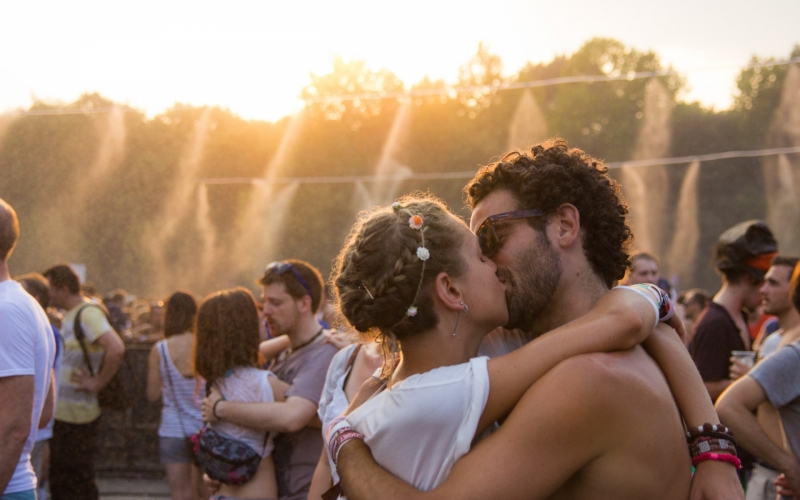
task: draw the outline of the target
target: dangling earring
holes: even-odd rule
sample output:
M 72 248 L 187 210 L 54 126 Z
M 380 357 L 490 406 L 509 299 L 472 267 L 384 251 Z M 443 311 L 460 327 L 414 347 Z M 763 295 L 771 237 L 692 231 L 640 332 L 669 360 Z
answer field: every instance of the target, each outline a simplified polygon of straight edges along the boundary
M 468 312 L 468 308 L 466 304 L 462 301 L 459 303 L 463 306 L 463 311 L 458 313 L 457 314 L 457 318 L 454 330 L 452 336 L 455 337 L 459 320 L 462 313 L 465 314 Z

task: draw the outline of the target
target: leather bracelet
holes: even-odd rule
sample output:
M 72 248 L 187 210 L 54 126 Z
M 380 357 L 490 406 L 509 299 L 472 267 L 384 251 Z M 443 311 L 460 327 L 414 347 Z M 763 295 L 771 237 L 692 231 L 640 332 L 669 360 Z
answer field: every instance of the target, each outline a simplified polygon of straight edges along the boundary
M 686 433 L 687 439 L 690 439 L 709 434 L 709 433 L 716 432 L 728 435 L 732 437 L 732 431 L 727 427 L 721 424 L 714 424 L 706 423 L 700 426 L 688 428 Z

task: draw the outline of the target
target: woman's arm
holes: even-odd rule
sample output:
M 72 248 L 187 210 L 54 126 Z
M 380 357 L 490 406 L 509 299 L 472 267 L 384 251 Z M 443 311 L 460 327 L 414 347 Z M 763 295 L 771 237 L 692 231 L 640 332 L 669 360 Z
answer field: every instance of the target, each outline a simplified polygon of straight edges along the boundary
M 148 401 L 155 402 L 161 398 L 162 384 L 160 368 L 160 354 L 156 346 L 154 345 L 151 350 L 149 355 L 146 393 Z
M 332 485 L 332 475 L 327 455 L 326 447 L 323 446 L 323 449 L 317 466 L 314 473 L 308 496 L 308 500 L 320 500 L 322 496 Z
M 283 351 L 291 347 L 291 341 L 287 335 L 283 335 L 261 342 L 259 346 L 259 351 L 264 357 L 266 362 L 278 356 Z
M 516 351 L 488 361 L 490 385 L 489 397 L 478 427 L 478 433 L 508 413 L 531 385 L 564 359 L 581 354 L 629 349 L 643 341 L 652 330 L 657 318 L 654 305 L 637 293 L 628 290 L 612 289 L 601 298 L 588 314 L 541 336 Z M 649 292 L 644 292 L 651 295 L 655 302 L 659 298 Z

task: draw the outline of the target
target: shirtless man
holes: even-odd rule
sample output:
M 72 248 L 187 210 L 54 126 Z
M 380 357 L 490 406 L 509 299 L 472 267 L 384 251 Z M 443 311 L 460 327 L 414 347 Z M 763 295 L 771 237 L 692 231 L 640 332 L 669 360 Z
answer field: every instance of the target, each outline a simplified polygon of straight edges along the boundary
M 480 499 L 552 498 L 591 499 L 687 499 L 690 489 L 690 459 L 679 414 L 662 372 L 640 346 L 628 352 L 591 354 L 565 360 L 529 389 L 497 432 L 480 442 L 455 466 L 446 482 L 434 491 L 420 492 L 388 473 L 375 462 L 363 441 L 353 439 L 342 446 L 337 467 L 349 500 L 373 499 L 379 491 L 381 498 Z M 530 152 L 508 154 L 496 163 L 482 169 L 466 188 L 473 211 L 471 229 L 478 234 L 483 252 L 498 265 L 498 276 L 505 285 L 510 318 L 509 328 L 521 328 L 537 336 L 585 314 L 623 273 L 630 262 L 624 248 L 631 238 L 617 184 L 608 177 L 602 163 L 575 149 L 569 151 L 563 139 L 534 146 Z M 733 467 L 725 462 L 700 462 L 691 498 L 739 499 L 744 498 Z M 710 406 L 698 379 L 695 397 L 699 414 L 685 417 L 695 426 L 701 412 Z M 692 370 L 691 360 L 685 355 L 685 362 L 677 369 Z M 713 409 L 702 416 L 716 421 Z M 686 352 L 678 338 L 674 348 Z

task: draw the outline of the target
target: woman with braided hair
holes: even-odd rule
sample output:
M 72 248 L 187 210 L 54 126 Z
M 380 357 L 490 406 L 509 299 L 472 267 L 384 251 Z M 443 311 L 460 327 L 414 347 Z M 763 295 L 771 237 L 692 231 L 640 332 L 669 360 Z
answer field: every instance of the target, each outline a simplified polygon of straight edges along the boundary
M 606 294 L 587 315 L 536 339 L 512 353 L 493 359 L 477 356 L 480 345 L 487 333 L 509 321 L 504 288 L 497 278 L 495 263 L 483 256 L 475 234 L 439 200 L 429 195 L 406 196 L 390 207 L 378 208 L 363 214 L 350 233 L 336 262 L 333 280 L 341 313 L 357 331 L 380 342 L 387 354 L 376 392 L 369 397 L 358 397 L 347 417 L 335 420 L 326 431 L 331 455 L 335 461 L 339 447 L 351 436 L 362 434 L 378 463 L 397 476 L 426 491 L 442 483 L 457 460 L 468 452 L 473 441 L 507 415 L 530 385 L 565 358 L 583 353 L 629 349 L 648 337 L 658 319 L 657 294 L 651 291 L 613 290 Z M 676 335 L 669 328 L 658 327 L 662 335 Z

